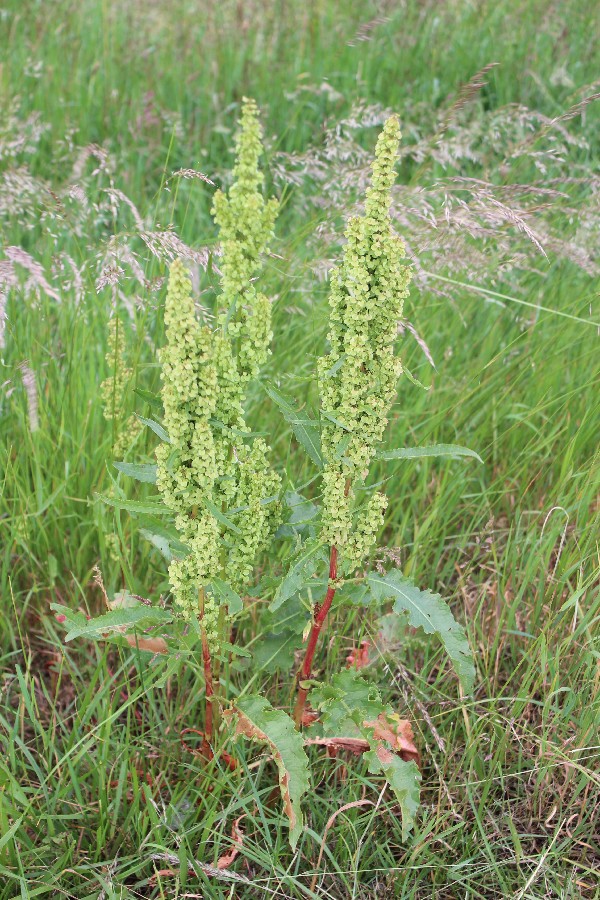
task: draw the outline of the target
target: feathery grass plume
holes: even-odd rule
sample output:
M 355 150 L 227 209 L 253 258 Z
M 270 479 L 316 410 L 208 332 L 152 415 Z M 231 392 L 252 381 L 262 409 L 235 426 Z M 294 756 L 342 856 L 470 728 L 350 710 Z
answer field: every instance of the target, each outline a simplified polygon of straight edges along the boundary
M 255 290 L 253 282 L 271 238 L 278 205 L 276 200 L 265 201 L 261 193 L 262 179 L 258 164 L 261 148 L 261 134 L 255 103 L 244 101 L 234 177 L 228 196 L 219 191 L 215 196 L 213 213 L 222 233 L 221 286 L 213 328 L 200 324 L 196 317 L 190 280 L 181 260 L 172 263 L 165 309 L 167 345 L 161 352 L 165 424 L 171 441 L 157 448 L 157 484 L 167 505 L 176 512 L 176 527 L 191 551 L 185 558 L 171 562 L 169 572 L 175 601 L 185 616 L 200 615 L 211 647 L 218 645 L 218 606 L 213 596 L 204 590 L 213 578 L 222 577 L 237 589 L 249 581 L 257 558 L 277 522 L 280 478 L 268 465 L 268 447 L 261 438 L 246 444 L 245 434 L 249 431 L 244 415 L 245 386 L 266 360 L 271 336 L 271 311 L 269 299 Z M 226 523 L 215 512 L 226 514 L 235 509 L 235 541 Z
M 364 215 L 351 218 L 348 223 L 342 265 L 331 274 L 329 353 L 317 361 L 323 419 L 322 444 L 326 465 L 323 478 L 323 513 L 322 538 L 336 548 L 349 565 L 358 565 L 371 548 L 381 524 L 387 501 L 382 493 L 373 493 L 365 505 L 355 511 L 355 486 L 365 481 L 377 444 L 382 438 L 402 367 L 393 350 L 411 272 L 402 262 L 405 255 L 403 242 L 391 231 L 390 192 L 395 179 L 395 165 L 400 135 L 398 119 L 392 115 L 386 122 L 377 143 L 371 185 L 367 191 Z
M 39 411 L 37 382 L 35 374 L 27 362 L 23 362 L 19 367 L 21 372 L 22 380 L 27 399 L 28 416 L 29 420 L 31 433 L 35 433 L 39 428 Z

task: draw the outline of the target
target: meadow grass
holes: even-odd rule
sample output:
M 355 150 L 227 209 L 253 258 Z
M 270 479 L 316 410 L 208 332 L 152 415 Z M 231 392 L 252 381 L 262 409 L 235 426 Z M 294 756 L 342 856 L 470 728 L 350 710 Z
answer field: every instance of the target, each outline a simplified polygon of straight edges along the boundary
M 487 295 L 450 283 L 447 295 L 413 288 L 406 313 L 437 363 L 433 371 L 417 343 L 406 338 L 401 355 L 428 392 L 401 378 L 388 446 L 458 443 L 476 450 L 485 462 L 399 461 L 381 469 L 390 498 L 384 541 L 413 579 L 449 597 L 476 654 L 475 695 L 464 698 L 436 643 L 404 632 L 390 650 L 373 617 L 350 612 L 331 626 L 338 637 L 327 660 L 333 673 L 362 638 L 373 641 L 372 662 L 387 695 L 413 722 L 423 757 L 423 805 L 413 838 L 404 844 L 395 800 L 361 763 L 317 757 L 305 832 L 293 856 L 274 792 L 272 763 L 251 748 L 236 747 L 243 769 L 233 774 L 193 753 L 200 739 L 182 730 L 200 728 L 201 660 L 177 671 L 132 648 L 65 642 L 48 604 L 55 601 L 96 612 L 103 607 L 92 569 L 99 563 L 107 586 L 157 598 L 165 569 L 126 513 L 113 513 L 94 499 L 111 485 L 113 428 L 103 417 L 100 399 L 111 289 L 96 291 L 93 265 L 111 237 L 130 226 L 130 219 L 100 202 L 83 220 L 49 192 L 67 180 L 68 141 L 107 145 L 115 162 L 111 178 L 154 223 L 170 224 L 194 248 L 212 242 L 209 188 L 201 182 L 167 181 L 180 166 L 218 175 L 227 170 L 239 100 L 250 93 L 264 109 L 271 159 L 278 152 L 301 153 L 321 138 L 324 119 L 338 120 L 360 99 L 409 113 L 419 103 L 434 110 L 485 64 L 497 61 L 478 100 L 481 115 L 509 103 L 524 103 L 552 118 L 569 106 L 578 88 L 598 78 L 597 6 L 580 1 L 565 12 L 544 2 L 397 4 L 312 2 L 130 4 L 126 2 L 5 3 L 1 89 L 4 106 L 14 99 L 17 123 L 36 110 L 47 127 L 28 160 L 29 171 L 45 188 L 30 201 L 31 214 L 0 205 L 3 246 L 20 245 L 49 271 L 65 252 L 81 267 L 83 282 L 55 298 L 10 292 L 0 386 L 1 717 L 0 721 L 0 897 L 86 897 L 575 898 L 600 896 L 599 752 L 599 393 L 597 280 L 571 260 L 540 257 L 535 269 L 490 273 Z M 298 398 L 325 343 L 327 284 L 311 275 L 310 241 L 324 214 L 302 203 L 303 187 L 285 189 L 279 243 L 266 276 L 275 298 L 273 370 Z M 156 348 L 163 343 L 161 292 L 127 278 L 123 286 L 133 387 L 158 388 Z M 270 435 L 293 486 L 306 484 L 313 474 L 276 410 L 258 386 L 251 395 L 251 420 Z M 574 128 L 591 139 L 577 160 L 594 172 L 598 115 L 592 105 Z M 36 375 L 40 428 L 32 431 L 20 365 L 25 361 Z M 213 867 L 231 848 L 233 823 L 240 818 L 244 847 L 224 872 Z M 287 704 L 294 685 L 291 671 L 269 688 L 271 702 Z M 156 438 L 144 432 L 127 459 L 150 459 Z M 251 646 L 261 632 L 257 606 L 240 636 Z M 149 409 L 133 391 L 122 417 Z M 147 280 L 164 276 L 164 265 L 147 256 Z

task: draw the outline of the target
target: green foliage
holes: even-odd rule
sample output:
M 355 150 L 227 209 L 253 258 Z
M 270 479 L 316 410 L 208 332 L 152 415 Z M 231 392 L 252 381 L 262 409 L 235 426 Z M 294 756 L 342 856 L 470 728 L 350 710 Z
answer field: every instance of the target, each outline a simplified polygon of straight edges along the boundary
M 248 696 L 237 700 L 235 708 L 237 719 L 237 732 L 244 735 L 247 739 L 267 745 L 277 766 L 279 774 L 279 784 L 285 812 L 289 822 L 290 836 L 290 844 L 294 850 L 303 829 L 303 817 L 301 807 L 301 799 L 310 788 L 309 773 L 309 761 L 304 749 L 302 736 L 296 730 L 293 722 L 284 711 L 273 708 L 265 697 Z
M 367 583 L 374 598 L 381 601 L 394 599 L 393 611 L 398 614 L 406 614 L 410 625 L 422 629 L 429 634 L 437 633 L 453 663 L 467 693 L 472 689 L 475 677 L 475 669 L 473 663 L 471 650 L 463 627 L 456 622 L 448 606 L 438 594 L 419 589 L 399 571 L 394 570 L 383 575 L 372 571 L 367 577 Z
M 312 677 L 313 660 L 320 634 L 337 592 L 340 604 L 356 608 L 392 600 L 394 613 L 408 613 L 409 624 L 439 635 L 467 691 L 472 686 L 475 674 L 467 637 L 440 596 L 418 589 L 397 571 L 382 575 L 368 569 L 371 552 L 381 529 L 388 498 L 366 482 L 385 430 L 402 366 L 395 353 L 399 319 L 410 278 L 402 244 L 391 228 L 390 207 L 399 137 L 398 118 L 389 117 L 378 140 L 363 214 L 349 220 L 342 264 L 331 276 L 329 351 L 319 359 L 317 368 L 321 407 L 318 421 L 268 383 L 264 387 L 319 473 L 323 498 L 320 506 L 293 489 L 284 495 L 289 520 L 280 523 L 280 475 L 269 466 L 269 448 L 262 436 L 249 429 L 244 408 L 248 387 L 267 360 L 272 333 L 270 300 L 254 286 L 272 237 L 277 201 L 264 201 L 260 169 L 261 135 L 255 103 L 244 101 L 230 192 L 216 192 L 212 210 L 221 233 L 220 286 L 212 312 L 196 309 L 190 275 L 181 259 L 171 264 L 165 306 L 166 344 L 160 352 L 164 421 L 138 418 L 163 440 L 156 450 L 157 465 L 119 462 L 116 470 L 142 483 L 156 483 L 162 501 L 125 499 L 116 481 L 112 495 L 101 499 L 118 510 L 171 517 L 177 535 L 155 524 L 141 532 L 167 561 L 174 612 L 135 602 L 88 620 L 70 618 L 67 637 L 126 638 L 147 649 L 153 646 L 149 629 L 168 624 L 178 614 L 190 625 L 186 633 L 175 623 L 179 641 L 161 638 L 160 651 L 186 657 L 195 637 L 200 640 L 205 688 L 205 745 L 211 749 L 222 719 L 236 718 L 237 733 L 268 745 L 275 760 L 293 849 L 304 827 L 299 801 L 308 789 L 308 762 L 301 733 L 308 691 L 322 718 L 317 729 L 326 741 L 348 741 L 364 753 L 369 772 L 386 777 L 401 807 L 404 840 L 414 827 L 420 780 L 417 749 L 397 729 L 408 727 L 382 699 L 378 689 L 349 669 L 316 688 Z M 295 651 L 306 640 L 293 719 L 260 696 L 243 697 L 227 710 L 221 684 L 221 668 L 274 673 L 293 666 Z M 232 616 L 241 616 L 259 557 L 263 550 L 282 573 L 262 580 L 272 598 L 264 619 L 269 632 L 250 651 L 230 640 Z M 478 455 L 454 444 L 380 452 L 383 459 Z M 360 566 L 368 571 L 363 577 L 349 577 Z M 276 550 L 279 539 L 287 543 L 278 560 Z
M 22 245 L 44 266 L 60 305 L 39 292 L 7 291 L 6 320 L 0 320 L 0 576 L 1 580 L 0 897 L 197 894 L 212 900 L 232 892 L 240 900 L 273 890 L 296 900 L 309 894 L 339 898 L 401 893 L 408 900 L 440 895 L 593 897 L 596 889 L 597 752 L 593 748 L 598 718 L 597 328 L 593 257 L 585 269 L 559 258 L 545 228 L 549 222 L 568 243 L 583 233 L 594 248 L 595 231 L 574 176 L 592 188 L 598 157 L 598 103 L 582 104 L 582 116 L 559 118 L 599 72 L 598 3 L 306 3 L 297 16 L 281 16 L 281 5 L 225 2 L 200 17 L 194 4 L 6 1 L 1 76 L 5 113 L 2 156 L 2 258 L 11 245 Z M 115 456 L 111 423 L 104 420 L 97 382 L 105 376 L 108 289 L 93 290 L 109 242 L 138 257 L 143 284 L 127 271 L 117 290 L 128 366 L 152 394 L 157 373 L 154 346 L 162 344 L 163 265 L 141 245 L 125 204 L 107 214 L 102 189 L 116 185 L 134 200 L 148 227 L 173 222 L 178 236 L 195 248 L 211 237 L 210 186 L 196 177 L 172 176 L 178 166 L 197 166 L 219 183 L 229 163 L 232 117 L 242 91 L 260 99 L 270 134 L 278 136 L 267 154 L 278 192 L 283 150 L 297 153 L 308 179 L 282 194 L 281 241 L 270 259 L 264 291 L 274 297 L 274 354 L 269 365 L 289 394 L 315 401 L 306 384 L 315 358 L 324 352 L 324 283 L 312 249 L 321 245 L 330 210 L 311 206 L 306 148 L 323 148 L 325 182 L 314 191 L 320 201 L 334 197 L 330 179 L 343 180 L 349 204 L 358 164 L 374 141 L 372 124 L 386 105 L 398 112 L 406 138 L 395 205 L 405 237 L 431 281 L 406 316 L 425 338 L 439 369 L 432 375 L 410 337 L 400 340 L 403 364 L 432 388 L 427 395 L 402 377 L 384 448 L 452 442 L 477 447 L 487 466 L 444 464 L 443 458 L 374 466 L 373 479 L 383 478 L 390 500 L 380 543 L 399 557 L 415 582 L 454 598 L 472 646 L 479 648 L 477 693 L 466 702 L 455 698 L 437 638 L 416 641 L 406 634 L 405 617 L 391 616 L 400 628 L 380 637 L 375 604 L 333 606 L 329 633 L 321 638 L 314 671 L 325 680 L 343 666 L 350 645 L 366 636 L 376 643 L 365 671 L 421 725 L 428 750 L 414 841 L 405 844 L 390 790 L 380 797 L 360 760 L 310 753 L 316 790 L 305 804 L 307 828 L 295 860 L 286 845 L 287 826 L 271 798 L 273 765 L 251 770 L 250 779 L 182 749 L 178 730 L 201 721 L 202 671 L 197 636 L 188 622 L 167 625 L 180 655 L 144 663 L 123 642 L 64 644 L 46 598 L 97 614 L 104 600 L 90 587 L 92 567 L 100 560 L 105 581 L 155 599 L 169 591 L 164 562 L 148 534 L 174 550 L 173 527 L 161 521 L 88 502 L 94 492 L 106 493 L 114 458 L 152 462 L 153 435 L 146 428 L 128 455 Z M 564 194 L 568 215 L 553 209 L 549 193 L 528 218 L 549 257 L 522 258 L 515 222 L 491 227 L 471 256 L 448 248 L 460 244 L 462 186 L 491 180 L 509 208 L 536 182 Z M 245 408 L 256 430 L 267 432 L 291 485 L 317 502 L 320 486 L 306 483 L 317 471 L 292 439 L 275 406 L 251 388 Z M 252 649 L 269 636 L 270 614 L 265 613 L 287 545 L 260 563 L 261 587 L 235 624 L 235 640 Z M 288 704 L 292 662 L 273 680 L 223 665 L 222 687 L 234 693 L 255 677 L 251 691 L 267 692 L 274 707 Z M 41 429 L 30 437 L 18 366 L 26 358 L 39 383 Z M 11 157 L 17 141 L 4 140 L 18 94 L 18 118 L 35 117 L 25 141 L 25 156 Z M 506 171 L 501 165 L 506 124 L 530 150 Z M 227 871 L 215 874 L 217 859 L 230 851 L 232 823 L 241 815 L 244 841 Z M 420 242 L 403 229 L 419 197 L 438 219 L 423 220 Z M 541 170 L 568 130 L 565 167 L 572 180 Z M 148 486 L 118 479 L 128 496 L 143 500 Z M 343 137 L 337 155 L 321 124 L 328 121 Z M 535 109 L 546 138 L 535 136 L 523 105 Z M 492 59 L 501 63 L 469 87 L 466 82 Z M 435 144 L 425 148 L 433 121 L 444 118 Z M 89 144 L 108 152 L 109 175 Z M 148 398 L 125 391 L 143 414 Z M 424 721 L 424 708 L 438 731 L 433 740 Z M 68 196 L 80 186 L 90 205 Z M 39 130 L 41 143 L 30 152 L 30 136 Z
M 265 202 L 261 193 L 262 177 L 258 165 L 261 152 L 261 133 L 255 103 L 246 100 L 243 110 L 230 195 L 216 192 L 213 211 L 221 232 L 221 294 L 218 298 L 214 326 L 198 323 L 189 278 L 182 263 L 177 260 L 171 267 L 165 313 L 167 344 L 161 352 L 165 425 L 170 440 L 157 448 L 157 483 L 167 506 L 175 513 L 177 527 L 190 552 L 185 558 L 173 560 L 168 569 L 175 600 L 185 617 L 208 617 L 210 604 L 227 599 L 222 591 L 198 596 L 206 585 L 224 578 L 237 590 L 249 582 L 257 558 L 277 524 L 278 504 L 263 502 L 278 494 L 280 479 L 268 464 L 268 447 L 261 438 L 248 444 L 243 441 L 248 430 L 242 409 L 246 385 L 266 360 L 271 334 L 270 299 L 256 292 L 254 281 L 269 243 L 278 206 L 276 200 Z M 212 649 L 218 649 L 218 635 L 211 629 Z M 241 510 L 233 523 L 227 512 L 230 508 Z M 236 541 L 227 541 L 227 532 L 234 532 Z M 214 622 L 215 608 L 213 604 L 210 616 Z
M 310 694 L 310 702 L 320 710 L 324 737 L 337 740 L 357 737 L 365 739 L 370 749 L 364 753 L 371 773 L 384 775 L 395 794 L 400 805 L 403 823 L 403 839 L 407 838 L 415 823 L 415 817 L 419 802 L 421 774 L 414 760 L 403 760 L 397 753 L 398 748 L 379 736 L 373 727 L 378 720 L 394 723 L 395 712 L 382 702 L 380 693 L 374 685 L 368 683 L 352 669 L 348 669 L 333 676 L 331 682 L 312 690 Z

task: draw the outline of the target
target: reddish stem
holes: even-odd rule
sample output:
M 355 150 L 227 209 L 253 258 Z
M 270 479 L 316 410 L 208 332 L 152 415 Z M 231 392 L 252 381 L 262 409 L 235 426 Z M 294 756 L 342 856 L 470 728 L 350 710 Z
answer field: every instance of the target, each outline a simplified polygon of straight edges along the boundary
M 202 627 L 202 652 L 205 683 L 206 708 L 205 719 L 205 741 L 210 747 L 213 739 L 213 702 L 214 692 L 212 662 L 206 634 Z
M 302 686 L 302 682 L 310 678 L 313 660 L 319 636 L 326 617 L 329 611 L 336 592 L 335 582 L 337 578 L 337 565 L 338 551 L 336 547 L 332 546 L 330 552 L 329 578 L 330 582 L 322 605 L 316 604 L 313 616 L 313 621 L 303 662 L 298 674 L 299 687 L 294 712 L 294 719 L 296 726 L 300 729 L 306 703 L 308 688 Z

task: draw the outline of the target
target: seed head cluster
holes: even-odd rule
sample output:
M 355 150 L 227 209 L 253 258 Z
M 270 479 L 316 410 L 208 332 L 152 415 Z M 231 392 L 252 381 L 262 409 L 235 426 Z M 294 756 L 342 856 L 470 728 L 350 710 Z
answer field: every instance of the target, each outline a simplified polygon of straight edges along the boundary
M 253 283 L 272 236 L 278 202 L 262 198 L 262 178 L 258 165 L 261 149 L 261 132 L 255 103 L 245 100 L 237 144 L 237 159 L 228 196 L 219 191 L 215 196 L 213 212 L 221 233 L 221 293 L 217 300 L 213 325 L 201 324 L 196 315 L 190 278 L 181 260 L 171 265 L 165 310 L 167 344 L 161 352 L 163 388 L 164 423 L 170 439 L 157 448 L 157 484 L 166 504 L 176 513 L 175 524 L 190 552 L 183 558 L 172 561 L 168 570 L 175 600 L 184 616 L 200 615 L 210 643 L 215 647 L 218 640 L 218 605 L 209 588 L 212 579 L 219 576 L 239 591 L 250 579 L 257 559 L 278 519 L 280 478 L 269 466 L 267 444 L 260 438 L 253 440 L 243 415 L 247 382 L 256 375 L 268 356 L 271 334 L 271 304 L 266 296 L 257 292 Z
M 374 493 L 356 510 L 355 488 L 365 482 L 378 442 L 382 439 L 402 366 L 393 350 L 411 273 L 404 263 L 404 244 L 392 231 L 390 213 L 391 189 L 395 179 L 395 167 L 400 135 L 398 119 L 392 116 L 387 120 L 378 141 L 363 215 L 351 218 L 348 223 L 342 265 L 331 274 L 329 353 L 317 361 L 323 418 L 322 445 L 326 466 L 323 479 L 323 506 L 322 535 L 325 541 L 336 546 L 349 565 L 358 565 L 371 548 L 381 526 L 387 501 L 383 493 Z
M 105 419 L 113 423 L 113 433 L 114 439 L 113 454 L 116 459 L 122 459 L 141 432 L 142 426 L 138 419 L 132 415 L 122 422 L 124 397 L 128 383 L 132 376 L 132 369 L 126 365 L 125 353 L 124 326 L 116 312 L 109 320 L 108 329 L 106 361 L 111 374 L 102 382 L 100 389 L 103 405 L 103 411 Z

